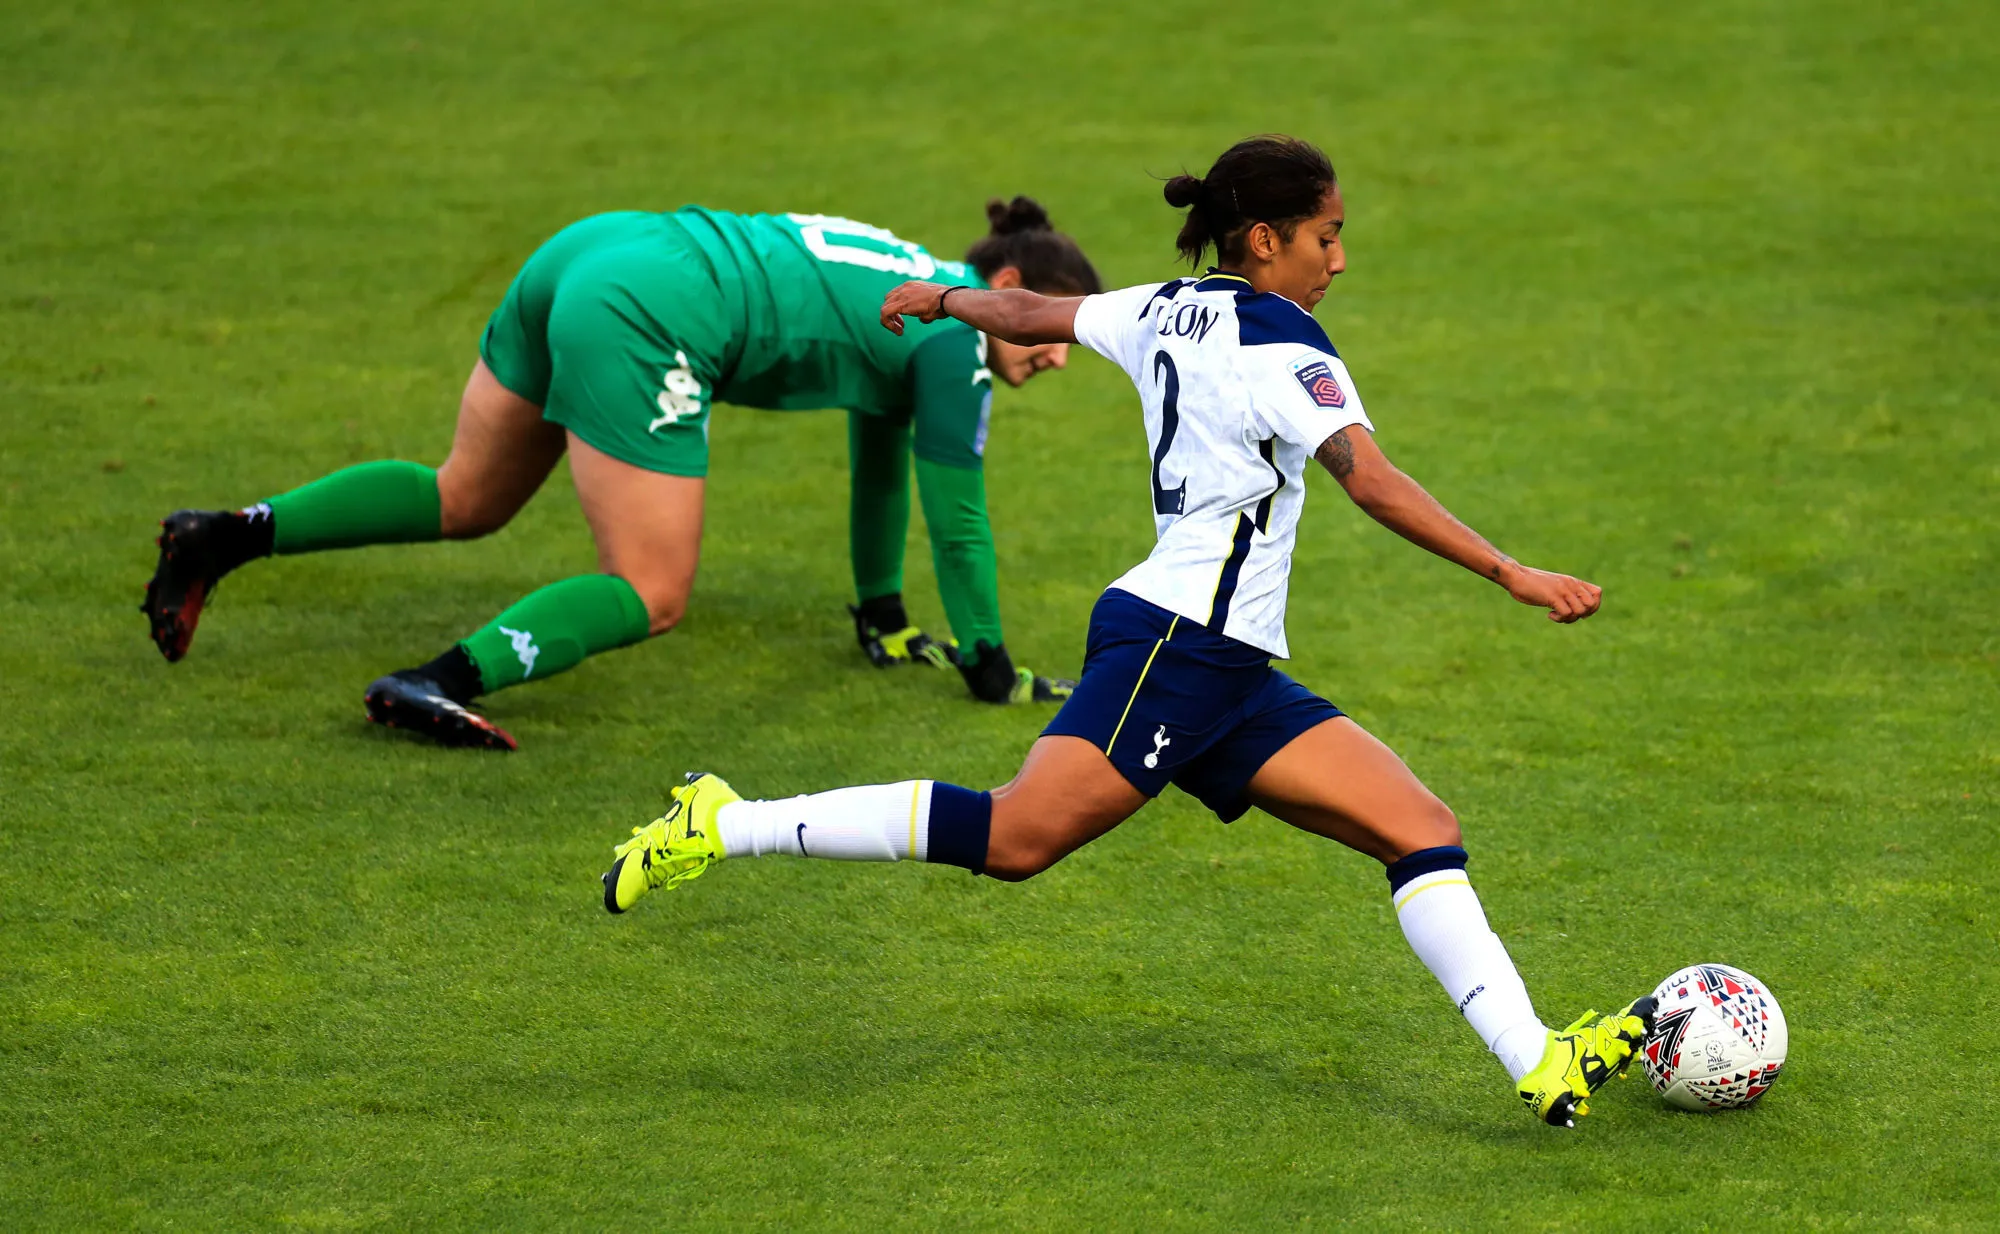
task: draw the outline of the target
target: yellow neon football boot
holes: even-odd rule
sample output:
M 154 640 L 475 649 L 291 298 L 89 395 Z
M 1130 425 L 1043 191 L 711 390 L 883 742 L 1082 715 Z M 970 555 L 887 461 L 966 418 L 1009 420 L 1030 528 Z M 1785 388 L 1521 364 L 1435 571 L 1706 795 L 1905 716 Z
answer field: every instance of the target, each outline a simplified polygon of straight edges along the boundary
M 848 609 L 855 623 L 857 640 L 872 664 L 880 669 L 911 664 L 923 664 L 942 669 L 952 664 L 952 653 L 948 646 L 933 639 L 918 627 L 908 624 L 894 631 L 885 631 L 874 626 L 857 606 L 849 605 Z
M 944 647 L 914 625 L 895 632 L 881 635 L 879 641 L 889 661 L 898 664 L 921 663 L 938 668 L 947 667 L 950 662 Z
M 632 828 L 632 838 L 616 846 L 614 865 L 602 876 L 605 908 L 613 914 L 625 912 L 650 890 L 674 887 L 698 876 L 726 855 L 715 819 L 722 806 L 742 799 L 721 777 L 706 773 L 687 773 L 685 785 L 671 789 L 672 803 L 666 813 L 646 826 Z
M 1652 1028 L 1657 999 L 1649 996 L 1634 1001 L 1615 1014 L 1599 1017 L 1592 1009 L 1562 1032 L 1550 1032 L 1542 1061 L 1516 1084 L 1518 1094 L 1537 1118 L 1555 1127 L 1574 1127 L 1574 1119 L 1589 1113 L 1585 1100 L 1616 1075 L 1622 1077 Z

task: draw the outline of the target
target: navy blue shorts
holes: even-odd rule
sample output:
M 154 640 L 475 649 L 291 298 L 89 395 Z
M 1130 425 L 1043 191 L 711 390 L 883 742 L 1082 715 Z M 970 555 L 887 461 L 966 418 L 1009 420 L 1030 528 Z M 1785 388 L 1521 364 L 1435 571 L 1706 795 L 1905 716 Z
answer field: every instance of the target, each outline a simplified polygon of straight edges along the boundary
M 1077 688 L 1043 734 L 1082 737 L 1106 752 L 1116 769 L 1141 793 L 1156 797 L 1170 782 L 1198 799 L 1226 823 L 1249 809 L 1247 784 L 1269 759 L 1299 734 L 1345 713 L 1271 666 L 1268 654 L 1115 588 L 1104 593 L 1093 609 L 1084 664 Z

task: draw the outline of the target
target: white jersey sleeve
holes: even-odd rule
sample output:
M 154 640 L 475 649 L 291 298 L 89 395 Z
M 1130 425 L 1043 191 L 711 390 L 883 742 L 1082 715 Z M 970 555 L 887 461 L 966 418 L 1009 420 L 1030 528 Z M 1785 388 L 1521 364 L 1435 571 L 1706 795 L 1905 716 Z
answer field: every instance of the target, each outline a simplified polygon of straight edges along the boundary
M 1162 284 L 1146 284 L 1084 297 L 1078 308 L 1074 324 L 1074 331 L 1078 342 L 1115 363 L 1136 381 L 1140 379 L 1146 343 L 1155 331 L 1146 308 L 1162 289 Z
M 1309 455 L 1340 429 L 1355 425 L 1374 431 L 1347 369 L 1338 355 L 1309 345 L 1261 347 L 1244 375 L 1259 424 L 1267 432 L 1301 448 Z

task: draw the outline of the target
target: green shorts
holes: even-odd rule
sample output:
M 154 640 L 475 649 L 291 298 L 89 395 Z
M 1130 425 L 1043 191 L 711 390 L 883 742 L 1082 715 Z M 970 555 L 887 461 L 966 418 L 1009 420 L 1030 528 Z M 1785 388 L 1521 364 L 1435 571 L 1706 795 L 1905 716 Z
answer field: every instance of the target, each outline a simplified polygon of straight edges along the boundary
M 589 217 L 562 230 L 529 257 L 490 319 L 480 346 L 481 358 L 505 388 L 543 407 L 544 419 L 561 425 L 601 452 L 648 471 L 698 477 L 707 474 L 709 405 L 729 346 L 723 303 L 705 260 L 677 225 L 654 213 L 620 212 Z

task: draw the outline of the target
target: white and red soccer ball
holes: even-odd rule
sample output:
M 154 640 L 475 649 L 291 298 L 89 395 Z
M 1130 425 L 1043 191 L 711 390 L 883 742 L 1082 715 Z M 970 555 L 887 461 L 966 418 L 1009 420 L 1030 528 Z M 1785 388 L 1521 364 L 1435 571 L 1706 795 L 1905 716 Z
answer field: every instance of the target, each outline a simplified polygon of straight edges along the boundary
M 1671 975 L 1653 992 L 1658 1001 L 1653 1030 L 1642 1045 L 1641 1059 L 1649 1081 L 1669 1103 L 1690 1110 L 1712 1110 L 1748 1106 L 1762 1097 L 1779 1075 L 1787 1055 L 1788 1035 L 1785 1018 L 1777 1002 L 1764 983 L 1739 969 L 1713 963 L 1690 966 Z

